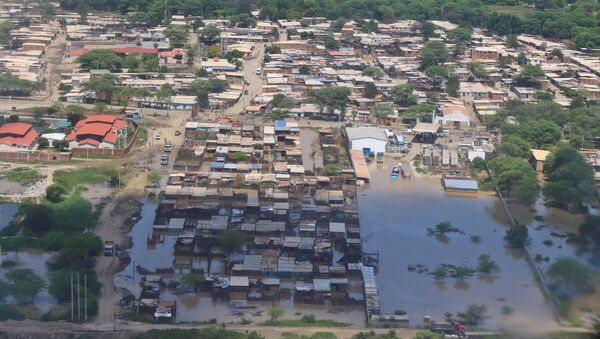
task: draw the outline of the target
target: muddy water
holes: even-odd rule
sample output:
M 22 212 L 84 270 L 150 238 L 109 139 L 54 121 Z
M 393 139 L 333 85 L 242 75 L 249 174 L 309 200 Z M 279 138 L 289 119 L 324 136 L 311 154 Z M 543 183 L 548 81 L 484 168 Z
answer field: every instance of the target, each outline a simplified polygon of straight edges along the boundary
M 12 220 L 13 220 L 17 213 L 19 208 L 19 204 L 5 203 L 4 204 L 0 204 L 0 229 L 1 229 L 9 225 Z
M 34 250 L 24 250 L 26 251 L 14 252 L 2 252 L 2 261 L 6 261 L 9 260 L 14 261 L 18 264 L 14 268 L 27 268 L 33 270 L 36 274 L 45 279 L 48 285 L 48 270 L 45 264 L 46 262 L 52 255 L 51 253 Z M 37 294 L 34 298 L 33 306 L 42 313 L 47 312 L 53 307 L 57 305 L 57 299 L 50 295 L 46 289 Z M 5 273 L 9 271 L 9 269 L 4 269 L 0 267 L 0 276 L 3 277 Z M 11 297 L 9 297 L 9 303 L 15 300 Z
M 140 285 L 142 275 L 134 271 L 134 265 L 151 270 L 173 268 L 175 236 L 162 236 L 164 242 L 153 245 L 148 245 L 147 240 L 152 234 L 152 227 L 158 202 L 149 200 L 142 200 L 141 219 L 135 224 L 130 233 L 133 245 L 128 251 L 132 262 L 121 272 L 115 275 L 114 279 L 116 286 L 128 289 L 138 297 L 141 290 Z M 276 303 L 269 302 L 247 301 L 243 295 L 234 295 L 230 301 L 244 301 L 256 306 L 258 310 L 262 310 L 262 314 L 244 314 L 245 318 L 254 322 L 265 321 L 268 317 L 266 311 L 273 306 L 281 305 L 286 311 L 282 319 L 299 319 L 305 314 L 313 314 L 319 319 L 332 319 L 360 326 L 364 325 L 365 314 L 363 305 L 349 306 L 306 305 L 294 304 L 292 298 L 288 297 Z M 177 322 L 204 322 L 215 318 L 220 322 L 241 322 L 241 316 L 233 315 L 228 307 L 229 301 L 222 301 L 214 300 L 209 293 L 192 293 L 181 295 L 176 295 L 168 289 L 162 289 L 160 298 L 167 300 L 177 300 Z M 221 257 L 211 261 L 211 275 L 224 276 L 224 267 Z M 206 258 L 196 258 L 192 258 L 194 268 L 208 268 L 208 262 Z M 174 274 L 162 275 L 164 280 L 179 280 L 182 275 Z M 295 282 L 292 278 L 287 281 L 282 278 L 282 282 L 292 287 Z
M 372 181 L 360 189 L 359 202 L 361 228 L 367 252 L 380 252 L 380 266 L 377 280 L 382 303 L 382 312 L 390 313 L 396 310 L 408 311 L 413 326 L 419 324 L 424 315 L 430 315 L 440 320 L 445 312 L 463 311 L 469 303 L 486 304 L 489 317 L 485 325 L 496 327 L 509 323 L 513 326 L 543 327 L 554 323 L 552 316 L 525 260 L 522 253 L 508 249 L 503 240 L 506 228 L 498 212 L 497 199 L 485 192 L 476 195 L 447 194 L 443 192 L 439 179 L 390 179 L 391 163 L 370 165 Z M 477 257 L 483 254 L 490 255 L 500 268 L 500 272 L 491 276 L 472 276 L 461 281 L 451 278 L 436 281 L 431 275 L 407 271 L 408 265 L 421 264 L 431 270 L 441 263 L 477 267 Z M 463 230 L 465 234 L 451 233 L 444 237 L 429 236 L 426 229 L 444 220 Z M 510 316 L 503 316 L 500 309 L 504 306 L 510 306 L 515 312 Z M 470 236 L 478 236 L 482 240 L 478 243 L 471 240 Z

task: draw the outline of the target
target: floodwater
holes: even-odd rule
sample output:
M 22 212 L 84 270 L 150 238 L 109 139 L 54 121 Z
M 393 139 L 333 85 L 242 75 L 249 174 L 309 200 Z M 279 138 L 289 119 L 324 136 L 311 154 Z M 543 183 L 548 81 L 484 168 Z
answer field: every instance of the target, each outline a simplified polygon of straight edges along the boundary
M 283 298 L 280 302 L 247 301 L 244 295 L 235 295 L 229 300 L 214 300 L 209 293 L 192 293 L 177 295 L 164 287 L 159 298 L 166 300 L 177 300 L 177 322 L 205 322 L 215 318 L 220 322 L 241 322 L 241 316 L 233 315 L 228 306 L 230 301 L 237 301 L 246 302 L 250 305 L 255 305 L 257 311 L 262 311 L 253 315 L 249 313 L 245 314 L 245 318 L 255 323 L 267 320 L 268 316 L 266 310 L 277 305 L 282 306 L 286 311 L 281 319 L 298 319 L 307 314 L 313 314 L 318 319 L 329 319 L 353 324 L 357 326 L 364 325 L 365 319 L 364 307 L 362 305 L 342 306 L 295 304 L 291 297 Z M 116 286 L 127 289 L 138 296 L 141 291 L 140 283 L 142 276 L 133 267 L 140 266 L 151 271 L 158 269 L 168 269 L 173 267 L 174 251 L 176 236 L 161 236 L 163 241 L 153 245 L 149 245 L 146 240 L 152 236 L 152 227 L 158 202 L 152 200 L 142 199 L 141 219 L 135 224 L 130 233 L 133 245 L 128 251 L 131 259 L 130 263 L 123 271 L 116 274 L 114 280 Z M 224 276 L 224 266 L 221 258 L 216 258 L 211 261 L 211 275 Z M 206 258 L 192 258 L 194 268 L 208 268 L 208 262 Z M 162 274 L 163 280 L 177 280 L 182 276 L 177 274 Z M 282 285 L 293 286 L 295 282 L 293 279 L 282 279 Z
M 25 268 L 33 270 L 39 276 L 46 280 L 46 284 L 49 283 L 48 279 L 49 277 L 48 270 L 46 266 L 46 262 L 52 255 L 52 253 L 36 250 L 24 250 L 26 251 L 12 252 L 2 252 L 1 261 L 5 261 L 9 260 L 14 261 L 18 264 L 13 268 Z M 57 305 L 57 299 L 52 296 L 47 290 L 43 290 L 34 297 L 33 306 L 42 313 L 48 312 L 53 307 Z M 0 276 L 4 277 L 4 274 L 11 269 L 5 269 L 0 267 Z M 11 297 L 9 297 L 9 302 L 13 301 Z
M 389 314 L 397 310 L 407 311 L 411 319 L 411 327 L 420 324 L 424 315 L 429 315 L 436 319 L 442 319 L 445 312 L 464 311 L 468 304 L 486 304 L 488 318 L 484 325 L 498 327 L 509 324 L 513 326 L 542 328 L 554 324 L 553 317 L 522 253 L 508 248 L 503 239 L 507 226 L 499 215 L 499 201 L 489 193 L 469 194 L 446 194 L 443 190 L 439 178 L 390 179 L 392 163 L 369 165 L 372 181 L 359 189 L 359 205 L 361 228 L 365 252 L 380 252 L 380 263 L 377 279 L 381 302 L 381 312 Z M 483 254 L 490 255 L 500 268 L 500 272 L 490 275 L 477 275 L 460 280 L 452 278 L 437 280 L 427 273 L 409 272 L 408 266 L 422 264 L 431 271 L 439 264 L 465 265 L 476 268 L 478 257 Z M 450 233 L 445 236 L 432 236 L 427 234 L 427 228 L 446 220 L 465 233 Z M 509 316 L 502 315 L 502 306 L 510 306 L 515 312 Z M 472 241 L 471 236 L 478 236 L 480 241 Z
M 9 203 L 2 203 L 4 204 L 0 204 L 0 229 L 2 229 L 7 226 L 12 222 L 15 217 L 17 213 L 19 208 L 19 204 Z

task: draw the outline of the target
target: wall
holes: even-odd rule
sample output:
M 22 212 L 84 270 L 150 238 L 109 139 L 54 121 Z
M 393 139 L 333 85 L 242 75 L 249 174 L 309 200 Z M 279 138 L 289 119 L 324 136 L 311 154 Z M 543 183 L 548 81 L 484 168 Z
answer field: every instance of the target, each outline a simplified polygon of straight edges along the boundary
M 351 148 L 354 149 L 358 150 L 363 151 L 364 148 L 369 148 L 372 153 L 383 152 L 385 152 L 385 147 L 387 143 L 386 141 L 377 140 L 373 139 L 358 139 L 356 140 L 352 140 L 351 143 Z
M 131 150 L 137 139 L 138 134 L 140 129 L 139 124 L 134 121 L 128 120 L 134 125 L 135 129 L 134 135 L 131 139 L 130 143 L 123 149 L 107 149 L 95 148 L 91 149 L 85 148 L 76 148 L 72 149 L 72 153 L 74 157 L 103 156 L 107 156 L 122 157 L 128 154 Z
M 66 162 L 70 160 L 71 156 L 71 152 L 45 152 L 41 151 L 25 152 L 5 152 L 0 152 L 0 161 L 11 161 L 34 162 Z

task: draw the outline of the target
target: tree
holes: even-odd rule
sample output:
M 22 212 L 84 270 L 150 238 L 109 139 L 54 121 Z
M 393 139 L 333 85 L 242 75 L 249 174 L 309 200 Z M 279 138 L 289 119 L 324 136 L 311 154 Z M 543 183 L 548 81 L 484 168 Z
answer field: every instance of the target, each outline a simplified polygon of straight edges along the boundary
M 546 161 L 545 169 L 548 181 L 544 188 L 544 192 L 545 196 L 552 205 L 563 207 L 574 206 L 579 207 L 583 204 L 590 202 L 597 199 L 597 188 L 594 182 L 594 173 L 592 169 L 578 151 L 568 144 L 562 142 L 551 152 Z
M 550 101 L 554 99 L 554 95 L 551 92 L 547 91 L 536 91 L 534 95 L 534 98 L 538 101 Z
M 507 240 L 512 248 L 519 249 L 524 248 L 526 243 L 528 239 L 528 228 L 524 225 L 518 225 L 512 227 L 508 229 L 505 236 L 505 240 Z
M 531 147 L 529 143 L 522 138 L 518 136 L 514 135 L 508 135 L 503 138 L 501 143 L 496 146 L 493 155 L 495 157 L 499 156 L 504 155 L 508 156 L 528 159 L 531 154 Z
M 425 44 L 421 51 L 421 70 L 424 70 L 431 66 L 435 66 L 440 65 L 447 61 L 449 57 L 449 54 L 444 44 L 440 42 L 429 42 Z
M 586 215 L 584 220 L 578 227 L 581 241 L 587 245 L 591 245 L 595 248 L 600 248 L 600 216 L 594 215 Z
M 53 203 L 57 203 L 61 201 L 63 197 L 64 194 L 66 194 L 66 190 L 62 185 L 58 184 L 52 184 L 46 188 L 46 199 L 51 202 Z
M 572 293 L 579 294 L 587 294 L 595 292 L 594 282 L 598 275 L 590 268 L 581 263 L 575 259 L 562 257 L 564 258 L 558 258 L 549 268 L 546 275 L 560 288 Z
M 472 39 L 471 35 L 471 31 L 469 28 L 463 27 L 458 27 L 456 28 L 448 31 L 446 37 L 447 35 L 448 40 L 454 43 L 469 43 Z
M 413 84 L 407 83 L 408 84 L 403 84 L 393 87 L 391 91 L 391 96 L 394 102 L 399 105 L 404 106 L 411 106 L 417 104 L 417 96 L 413 94 L 415 87 Z
M 224 248 L 227 252 L 231 252 L 240 248 L 246 243 L 246 239 L 245 234 L 240 231 L 234 230 L 225 230 L 220 234 L 218 239 L 219 241 L 219 245 Z
M 220 36 L 221 30 L 216 26 L 212 24 L 209 24 L 205 26 L 204 27 L 200 33 L 200 36 L 204 42 L 211 43 L 215 41 Z
M 0 95 L 7 96 L 26 96 L 30 95 L 33 90 L 36 84 L 32 81 L 19 79 L 18 77 L 11 75 L 7 73 L 0 72 Z
M 504 156 L 499 156 L 489 161 L 488 166 L 494 175 L 495 183 L 503 194 L 508 198 L 512 198 L 522 203 L 529 204 L 533 203 L 536 199 L 538 194 L 538 186 L 535 172 L 527 161 L 519 158 Z
M 446 90 L 448 94 L 449 95 L 453 97 L 458 97 L 458 91 L 460 87 L 460 81 L 457 75 L 453 74 L 452 74 L 448 76 L 446 84 Z
M 288 109 L 293 107 L 296 105 L 295 104 L 294 100 L 281 93 L 277 93 L 273 98 L 271 102 L 272 106 L 276 108 Z
M 549 120 L 541 119 L 534 120 L 531 120 L 517 126 L 511 126 L 507 124 L 503 125 L 501 129 L 506 136 L 511 134 L 516 135 L 529 142 L 533 148 L 547 148 L 557 143 L 561 139 L 562 135 L 561 128 Z
M 306 65 L 301 65 L 299 68 L 299 74 L 304 75 L 309 75 L 310 73 L 310 67 Z
M 369 66 L 364 69 L 363 69 L 362 73 L 363 75 L 372 77 L 376 78 L 380 78 L 384 76 L 385 74 L 383 70 L 381 68 L 373 66 Z
M 364 94 L 363 92 L 364 97 L 369 98 L 375 98 L 377 94 L 377 89 L 376 85 L 372 82 L 367 82 L 364 86 Z
M 53 214 L 53 210 L 50 206 L 43 204 L 26 204 L 21 207 L 22 209 L 22 214 L 24 215 L 23 224 L 26 228 L 36 233 L 42 233 L 46 231 L 50 228 L 51 224 L 51 219 Z
M 268 312 L 268 315 L 269 313 L 271 323 L 275 323 L 279 317 L 281 317 L 285 312 L 285 311 L 282 307 L 278 306 L 273 306 L 275 307 L 270 308 Z
M 331 22 L 330 28 L 334 31 L 336 32 L 340 32 L 346 23 L 347 21 L 347 19 L 343 17 L 340 17 L 335 20 Z
M 510 48 L 518 48 L 520 45 L 516 37 L 517 36 L 510 34 L 512 35 L 508 35 L 506 41 L 506 46 Z
M 96 49 L 85 53 L 77 58 L 76 61 L 81 64 L 81 68 L 85 70 L 98 69 L 107 69 L 113 72 L 120 72 L 123 65 L 123 61 L 116 53 L 111 50 L 105 49 Z
M 159 184 L 162 178 L 161 174 L 155 171 L 151 171 L 147 173 L 147 181 L 152 184 Z
M 14 269 L 6 273 L 6 278 L 11 285 L 11 289 L 16 298 L 20 300 L 30 299 L 32 304 L 34 296 L 45 287 L 45 283 L 43 279 L 36 274 L 30 269 Z
M 527 65 L 522 65 L 520 73 L 519 73 L 513 78 L 513 82 L 518 86 L 529 87 L 533 87 L 538 85 L 540 80 L 545 76 L 544 72 L 539 65 L 531 65 L 525 64 Z
M 428 21 L 424 21 L 417 25 L 417 27 L 416 27 L 420 32 L 423 37 L 424 40 L 426 41 L 433 37 L 436 37 L 437 35 L 435 32 L 436 28 L 434 24 Z
M 331 177 L 340 175 L 341 171 L 340 167 L 338 165 L 334 164 L 327 164 L 329 165 L 325 165 L 322 170 L 322 174 L 325 176 L 329 176 Z
M 186 30 L 180 27 L 172 25 L 168 25 L 163 32 L 166 38 L 169 38 L 169 41 L 174 48 L 179 48 L 184 47 L 187 40 L 187 36 L 188 34 Z
M 459 318 L 461 318 L 463 323 L 467 325 L 478 325 L 482 322 L 487 318 L 487 307 L 484 305 L 473 304 L 469 304 L 464 312 L 459 312 L 458 314 Z
M 485 79 L 489 76 L 489 72 L 487 71 L 485 66 L 483 63 L 472 61 L 467 64 L 467 68 L 475 78 L 481 79 Z
M 335 37 L 331 34 L 329 34 L 324 37 L 325 48 L 331 50 L 338 50 L 340 47 L 340 42 L 334 38 Z
M 270 54 L 279 54 L 281 53 L 281 49 L 279 46 L 275 45 L 267 45 L 269 46 L 265 46 L 265 53 Z
M 208 46 L 207 50 L 207 54 L 209 58 L 212 58 L 220 56 L 221 52 L 221 50 L 219 46 L 215 44 L 216 45 L 212 45 Z
M 49 140 L 47 138 L 41 137 L 38 140 L 38 144 L 40 148 L 45 148 L 49 147 Z
M 447 78 L 450 73 L 450 69 L 447 67 L 439 65 L 434 65 L 427 67 L 424 71 L 428 78 L 428 82 L 435 88 L 440 88 L 442 84 L 444 79 Z
M 119 79 L 116 75 L 110 74 L 102 74 L 97 76 L 92 77 L 88 82 L 83 83 L 83 89 L 87 91 L 94 92 L 98 99 L 107 101 L 111 103 L 114 92 L 119 81 Z
M 491 273 L 499 270 L 499 268 L 497 264 L 493 261 L 489 255 L 480 255 L 478 259 L 478 271 L 481 273 Z
M 351 90 L 346 87 L 327 87 L 311 92 L 312 99 L 313 97 L 314 99 L 321 109 L 327 108 L 332 114 L 335 109 L 339 110 L 341 114 L 340 117 L 342 118 L 344 117 L 348 101 L 348 98 L 351 94 Z
M 239 151 L 234 153 L 233 157 L 236 162 L 244 162 L 248 160 L 248 156 L 243 152 Z
M 389 116 L 393 116 L 396 113 L 392 104 L 388 102 L 378 102 L 373 105 L 371 110 L 371 114 L 377 118 L 384 118 Z

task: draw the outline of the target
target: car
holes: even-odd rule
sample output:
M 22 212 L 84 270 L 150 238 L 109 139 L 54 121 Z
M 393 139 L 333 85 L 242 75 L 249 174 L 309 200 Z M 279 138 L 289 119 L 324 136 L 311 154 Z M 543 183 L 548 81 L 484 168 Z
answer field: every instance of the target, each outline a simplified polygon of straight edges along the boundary
M 174 134 L 176 135 L 174 136 L 180 136 L 181 134 L 182 133 L 178 130 L 176 130 Z
M 255 73 L 257 74 L 255 75 L 261 75 L 262 71 L 262 68 L 257 68 Z
M 169 156 L 165 154 L 163 154 L 162 156 L 161 154 L 160 163 L 162 165 L 168 165 L 169 160 Z
M 161 138 L 160 133 L 157 132 L 155 135 L 155 140 L 160 140 Z

